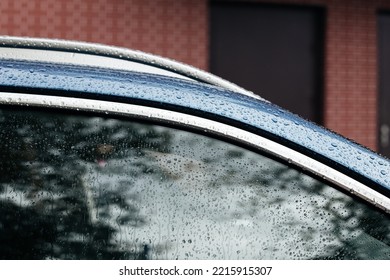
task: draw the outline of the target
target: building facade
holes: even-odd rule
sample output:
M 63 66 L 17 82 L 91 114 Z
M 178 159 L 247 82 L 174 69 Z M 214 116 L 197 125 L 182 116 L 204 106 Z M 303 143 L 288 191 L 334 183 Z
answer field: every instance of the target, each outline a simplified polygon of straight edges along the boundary
M 313 35 L 311 41 L 317 44 L 316 65 L 316 84 L 311 98 L 320 123 L 329 128 L 375 150 L 390 156 L 390 148 L 388 136 L 390 92 L 387 92 L 386 75 L 390 75 L 386 65 L 387 57 L 387 35 L 390 31 L 390 25 L 387 20 L 390 9 L 390 0 L 214 0 L 113 0 L 109 1 L 97 0 L 1 0 L 0 5 L 0 34 L 5 35 L 56 38 L 102 43 L 136 49 L 167 57 L 211 71 L 216 68 L 213 58 L 220 53 L 221 48 L 216 47 L 218 43 L 218 17 L 227 6 L 247 10 L 258 9 L 259 13 L 253 17 L 261 20 L 267 9 L 278 15 L 278 11 L 283 10 L 281 18 L 287 18 L 286 13 L 302 18 L 299 13 L 314 10 L 315 14 L 306 17 L 314 18 L 315 25 L 321 24 L 314 29 L 308 29 Z M 233 25 L 225 30 L 227 34 L 245 18 L 245 12 L 238 19 L 225 17 L 219 26 Z M 270 25 L 275 29 L 280 24 L 273 22 L 276 17 L 270 17 Z M 286 42 L 304 42 L 306 39 L 293 38 Z M 284 76 L 277 73 L 279 82 L 283 83 Z M 271 37 L 264 35 L 263 40 L 269 42 Z M 310 66 L 312 62 L 308 62 L 308 73 L 312 73 Z M 263 34 L 267 34 L 267 28 L 261 28 Z M 300 69 L 299 58 L 297 64 L 294 69 Z M 296 30 L 302 30 L 306 28 L 297 26 Z M 294 57 L 293 52 L 286 57 Z M 244 28 L 241 34 L 247 34 Z M 276 48 L 269 48 L 275 53 Z M 305 98 L 297 96 L 296 100 Z M 248 64 L 247 71 L 252 69 Z M 285 96 L 292 94 L 286 91 Z M 255 58 L 257 52 L 252 52 Z M 247 43 L 240 46 L 252 45 Z M 230 58 L 228 53 L 225 60 Z

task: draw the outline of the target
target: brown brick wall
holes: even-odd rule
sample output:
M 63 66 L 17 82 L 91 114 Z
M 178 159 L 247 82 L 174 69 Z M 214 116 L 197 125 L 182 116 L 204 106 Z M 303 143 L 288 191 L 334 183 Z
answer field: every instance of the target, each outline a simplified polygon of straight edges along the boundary
M 373 1 L 332 1 L 327 7 L 326 43 L 325 64 L 325 124 L 329 127 L 357 141 L 375 149 L 377 144 L 377 99 L 378 91 L 377 82 L 378 78 L 377 69 L 377 46 L 376 13 L 377 7 Z
M 126 47 L 145 51 L 171 58 L 205 69 L 207 68 L 208 54 L 208 11 L 207 0 L 68 0 L 0 0 L 0 35 L 6 35 L 57 38 L 95 42 Z
M 208 0 L 28 0 L 0 0 L 0 34 L 7 35 L 59 38 L 103 43 L 137 49 L 172 58 L 204 69 L 208 69 Z M 375 150 L 377 146 L 377 120 L 378 74 L 376 14 L 379 9 L 390 9 L 390 0 L 248 0 L 255 2 L 322 6 L 326 11 L 326 18 L 324 70 L 324 118 L 326 126 Z

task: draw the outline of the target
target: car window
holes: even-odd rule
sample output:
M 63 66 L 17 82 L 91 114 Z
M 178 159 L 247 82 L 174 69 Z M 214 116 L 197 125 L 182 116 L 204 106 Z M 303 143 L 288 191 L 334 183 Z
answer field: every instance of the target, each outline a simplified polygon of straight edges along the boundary
M 0 258 L 7 259 L 390 259 L 390 221 L 388 216 L 344 193 L 285 164 L 233 144 L 202 135 L 159 125 L 131 120 L 30 110 L 19 110 L 3 107 L 0 111 L 0 175 Z

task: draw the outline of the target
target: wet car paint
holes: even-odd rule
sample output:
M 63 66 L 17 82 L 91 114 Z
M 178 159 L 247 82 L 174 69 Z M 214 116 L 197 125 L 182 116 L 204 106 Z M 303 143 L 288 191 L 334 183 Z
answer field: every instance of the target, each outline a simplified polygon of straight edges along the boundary
M 301 118 L 275 105 L 211 85 L 158 75 L 125 71 L 47 63 L 19 61 L 0 61 L 0 83 L 3 91 L 28 92 L 98 99 L 145 105 L 201 116 L 249 130 L 310 156 L 330 165 L 336 169 L 346 173 L 386 195 L 390 194 L 390 161 L 363 147 L 336 134 Z

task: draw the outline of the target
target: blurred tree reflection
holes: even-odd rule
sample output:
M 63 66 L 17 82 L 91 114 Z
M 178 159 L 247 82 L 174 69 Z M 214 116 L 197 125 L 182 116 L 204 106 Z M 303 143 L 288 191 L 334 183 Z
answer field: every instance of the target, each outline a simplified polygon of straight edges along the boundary
M 120 224 L 130 224 L 134 227 L 142 226 L 144 218 L 138 214 L 139 210 L 130 203 L 132 197 L 125 197 L 121 188 L 113 187 L 104 192 L 104 198 L 95 206 L 102 209 L 99 217 L 91 217 L 91 204 L 95 198 L 90 197 L 92 190 L 82 179 L 88 168 L 103 169 L 102 162 L 142 153 L 142 146 L 159 151 L 166 151 L 169 140 L 169 135 L 155 131 L 154 127 L 143 127 L 139 130 L 137 125 L 125 124 L 119 121 L 96 118 L 67 116 L 32 112 L 33 111 L 17 112 L 10 110 L 2 110 L 0 114 L 0 170 L 1 174 L 0 181 L 0 257 L 8 259 L 39 259 L 43 258 L 88 259 L 117 259 L 138 258 L 144 254 L 145 248 L 141 246 L 130 251 L 121 249 L 115 242 L 115 230 L 107 221 L 114 219 Z M 118 208 L 121 212 L 120 217 L 110 217 L 110 213 L 103 210 L 109 206 Z M 146 170 L 146 166 L 141 166 L 142 171 L 131 176 L 141 176 Z M 126 183 L 129 188 L 131 184 L 129 180 Z

